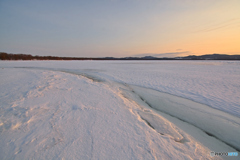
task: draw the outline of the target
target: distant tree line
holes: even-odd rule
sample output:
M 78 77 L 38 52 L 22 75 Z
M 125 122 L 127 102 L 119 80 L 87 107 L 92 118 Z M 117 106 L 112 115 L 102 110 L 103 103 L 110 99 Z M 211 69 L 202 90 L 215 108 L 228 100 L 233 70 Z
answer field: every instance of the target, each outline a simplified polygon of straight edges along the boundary
M 0 60 L 172 60 L 175 58 L 158 58 L 150 56 L 140 57 L 126 57 L 122 58 L 108 57 L 97 58 L 81 57 L 65 57 L 47 56 L 34 56 L 27 54 L 11 54 L 3 52 L 0 52 Z
M 150 56 L 140 57 L 125 57 L 121 58 L 109 57 L 97 58 L 79 57 L 65 57 L 47 56 L 33 56 L 29 54 L 11 54 L 3 52 L 0 52 L 0 60 L 240 60 L 240 55 L 234 55 L 216 54 L 212 54 L 197 56 L 193 55 L 184 57 L 168 58 L 159 58 Z
M 33 56 L 29 54 L 9 54 L 4 52 L 0 52 L 0 59 L 3 60 L 96 60 L 94 59 L 100 60 L 105 58 L 87 58 L 71 57 L 64 57 L 48 56 Z
M 3 60 L 30 60 L 34 57 L 32 55 L 20 54 L 9 54 L 2 52 L 0 54 L 0 59 Z

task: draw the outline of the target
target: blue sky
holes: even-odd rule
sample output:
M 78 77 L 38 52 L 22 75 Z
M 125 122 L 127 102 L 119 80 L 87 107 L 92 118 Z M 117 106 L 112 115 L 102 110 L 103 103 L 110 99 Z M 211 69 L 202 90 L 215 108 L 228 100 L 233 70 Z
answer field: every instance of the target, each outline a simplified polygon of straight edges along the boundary
M 206 54 L 217 53 L 240 54 L 240 49 L 239 45 L 240 39 L 240 1 L 238 0 L 181 0 L 87 0 L 83 1 L 79 0 L 70 0 L 66 1 L 60 0 L 0 0 L 0 51 L 11 53 L 23 53 L 35 55 L 69 56 L 90 57 L 100 57 L 111 56 L 118 57 L 138 55 L 165 55 L 174 53 L 179 55 L 188 54 Z

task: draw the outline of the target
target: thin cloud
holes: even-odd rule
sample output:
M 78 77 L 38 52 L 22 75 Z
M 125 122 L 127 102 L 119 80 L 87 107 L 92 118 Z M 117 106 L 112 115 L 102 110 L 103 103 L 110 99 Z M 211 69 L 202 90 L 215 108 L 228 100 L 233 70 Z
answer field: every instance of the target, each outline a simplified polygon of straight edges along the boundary
M 185 51 L 181 52 L 175 52 L 161 53 L 146 53 L 134 55 L 134 57 L 140 57 L 151 56 L 160 58 L 164 58 L 165 57 L 170 58 L 184 56 L 192 54 L 192 53 L 188 51 Z
M 237 18 L 233 19 L 220 23 L 210 26 L 209 26 L 205 28 L 194 32 L 194 33 L 203 32 L 208 32 L 221 29 L 225 28 L 230 27 L 238 26 L 240 23 L 240 18 Z

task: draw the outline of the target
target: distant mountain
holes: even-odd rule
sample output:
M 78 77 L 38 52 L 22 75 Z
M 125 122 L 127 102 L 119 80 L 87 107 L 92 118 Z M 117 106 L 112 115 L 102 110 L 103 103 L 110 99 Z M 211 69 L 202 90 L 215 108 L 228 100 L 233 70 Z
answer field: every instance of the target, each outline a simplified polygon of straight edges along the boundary
M 166 58 L 159 58 L 151 56 L 137 57 L 125 57 L 121 58 L 109 57 L 93 58 L 89 57 L 65 57 L 47 56 L 35 56 L 24 54 L 10 54 L 2 52 L 0 52 L 0 60 L 240 60 L 240 55 L 235 55 L 217 54 L 211 54 L 198 56 L 192 55 L 184 57 Z
M 184 57 L 180 57 L 180 59 L 191 60 L 240 60 L 240 55 L 234 55 L 218 54 L 207 54 L 209 55 L 204 55 L 198 56 L 192 55 Z

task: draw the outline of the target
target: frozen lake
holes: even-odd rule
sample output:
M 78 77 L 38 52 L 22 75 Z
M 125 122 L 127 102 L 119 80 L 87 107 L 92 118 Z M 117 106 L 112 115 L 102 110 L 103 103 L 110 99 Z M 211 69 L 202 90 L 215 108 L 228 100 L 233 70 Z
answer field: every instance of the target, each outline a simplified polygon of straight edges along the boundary
M 21 61 L 15 62 L 0 62 L 0 68 L 9 67 L 31 67 L 39 69 L 71 70 L 75 72 L 83 73 L 107 80 L 136 85 L 156 90 L 178 96 L 192 100 L 240 117 L 240 61 L 41 61 L 31 61 L 27 62 Z
M 1 104 L 0 129 L 1 136 L 0 141 L 1 147 L 0 151 L 1 159 L 25 159 L 30 157 L 40 159 L 56 159 L 69 157 L 72 153 L 72 158 L 89 159 L 109 159 L 118 157 L 120 159 L 167 159 L 176 158 L 185 159 L 192 158 L 197 159 L 202 158 L 210 159 L 210 151 L 219 151 L 223 152 L 240 150 L 240 142 L 239 138 L 240 130 L 240 62 L 236 61 L 0 61 L 0 81 L 1 87 L 0 100 Z M 101 146 L 106 147 L 103 151 Z

